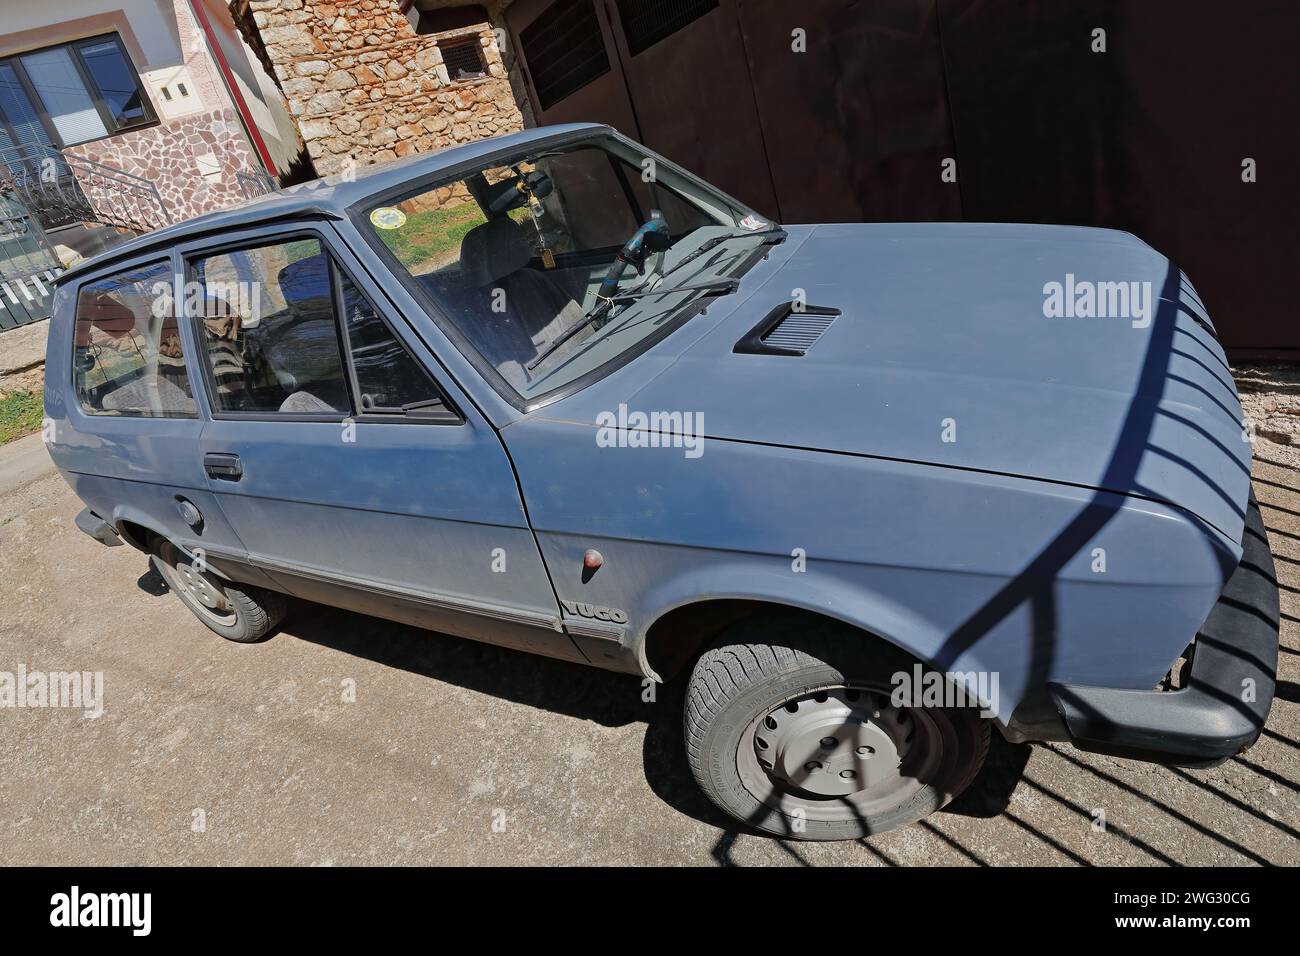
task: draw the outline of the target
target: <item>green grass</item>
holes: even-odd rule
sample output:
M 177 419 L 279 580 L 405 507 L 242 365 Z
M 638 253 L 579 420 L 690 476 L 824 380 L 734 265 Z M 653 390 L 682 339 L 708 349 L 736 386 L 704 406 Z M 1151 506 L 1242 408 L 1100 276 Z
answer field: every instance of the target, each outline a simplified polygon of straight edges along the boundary
M 413 275 L 428 271 L 421 267 L 458 252 L 461 241 L 470 230 L 485 221 L 482 213 L 475 203 L 464 203 L 458 206 L 433 210 L 422 210 L 409 213 L 404 224 L 396 229 L 380 229 L 376 232 L 398 259 Z
M 395 229 L 375 229 L 376 233 L 412 275 L 422 275 L 458 259 L 461 242 L 467 233 L 486 221 L 482 211 L 475 202 L 464 202 L 459 205 L 431 210 L 420 210 L 409 213 L 403 225 Z M 522 224 L 528 223 L 531 218 L 528 208 L 520 207 L 509 211 L 507 215 L 516 222 Z
M 43 422 L 42 394 L 38 391 L 12 393 L 0 399 L 0 446 L 23 436 L 40 430 Z

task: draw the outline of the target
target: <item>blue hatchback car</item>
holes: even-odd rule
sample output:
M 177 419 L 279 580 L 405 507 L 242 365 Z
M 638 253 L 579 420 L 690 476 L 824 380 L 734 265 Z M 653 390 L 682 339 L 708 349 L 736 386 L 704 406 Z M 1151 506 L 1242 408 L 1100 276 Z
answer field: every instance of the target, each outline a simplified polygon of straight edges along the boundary
M 577 125 L 537 129 L 368 168 L 357 176 L 315 182 L 150 234 L 73 269 L 61 279 L 49 340 L 45 399 L 54 460 L 86 507 L 77 524 L 95 539 L 147 551 L 173 592 L 215 633 L 252 642 L 274 630 L 292 596 L 658 681 L 683 678 L 685 750 L 697 782 L 724 811 L 764 832 L 805 839 L 853 838 L 919 820 L 961 792 L 979 772 L 993 731 L 1012 741 L 1062 741 L 1121 756 L 1195 766 L 1225 759 L 1255 742 L 1273 699 L 1279 605 L 1270 552 L 1250 489 L 1250 439 L 1214 324 L 1178 266 L 1128 234 L 1098 229 L 1006 224 L 778 224 L 605 126 Z

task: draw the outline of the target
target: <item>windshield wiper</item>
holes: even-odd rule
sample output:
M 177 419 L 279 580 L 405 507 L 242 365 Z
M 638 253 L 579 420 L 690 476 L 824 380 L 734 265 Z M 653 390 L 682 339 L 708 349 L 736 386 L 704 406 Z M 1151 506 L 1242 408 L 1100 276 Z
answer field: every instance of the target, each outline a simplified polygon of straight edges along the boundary
M 737 290 L 740 281 L 733 278 L 724 278 L 696 285 L 680 286 L 665 290 L 660 288 L 644 291 L 633 290 L 603 300 L 578 322 L 564 332 L 533 360 L 525 365 L 525 369 L 531 372 L 581 330 L 587 327 L 607 312 L 614 304 L 642 297 L 661 295 L 668 295 L 681 291 L 698 291 L 707 296 L 729 294 Z
M 729 294 L 737 290 L 739 286 L 739 279 L 727 277 L 708 281 L 704 283 L 675 286 L 667 289 L 657 286 L 652 289 L 642 290 L 638 287 L 623 293 L 618 293 L 610 297 L 609 301 L 618 304 L 644 297 L 670 295 L 678 292 L 693 291 L 704 291 L 716 294 Z
M 774 244 L 785 240 L 787 233 L 782 227 L 775 227 L 770 229 L 747 232 L 734 232 L 724 233 L 711 237 L 660 275 L 661 280 L 721 244 L 732 239 L 760 236 L 766 237 L 763 244 Z M 629 293 L 638 291 L 639 287 L 634 287 Z
M 628 291 L 600 301 L 580 321 L 560 335 L 553 343 L 535 359 L 524 366 L 530 372 L 580 331 L 605 315 L 614 304 L 622 300 L 635 298 L 643 295 L 666 294 L 677 289 L 661 290 L 658 284 L 654 290 L 644 291 L 640 284 Z M 764 244 L 774 244 L 785 240 L 787 233 L 781 226 L 763 230 L 727 232 L 711 237 L 694 250 L 658 276 L 660 282 L 669 275 L 726 241 L 757 236 L 764 237 Z M 737 280 L 731 279 L 689 287 L 677 287 L 683 290 L 694 288 L 709 294 L 727 294 L 735 290 L 738 284 Z

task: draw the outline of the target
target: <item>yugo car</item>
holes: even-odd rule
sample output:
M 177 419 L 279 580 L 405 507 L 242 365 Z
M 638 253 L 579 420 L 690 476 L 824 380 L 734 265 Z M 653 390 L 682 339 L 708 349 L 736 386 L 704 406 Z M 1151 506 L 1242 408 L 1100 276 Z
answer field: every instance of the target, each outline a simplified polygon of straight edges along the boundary
M 49 338 L 45 400 L 54 461 L 86 507 L 76 521 L 95 540 L 147 552 L 171 590 L 208 628 L 231 641 L 257 642 L 280 626 L 296 598 L 657 681 L 683 681 L 685 756 L 699 785 L 726 813 L 760 832 L 805 839 L 855 838 L 916 821 L 952 800 L 976 779 L 994 733 L 1012 742 L 1057 741 L 1120 756 L 1194 766 L 1225 760 L 1257 739 L 1273 697 L 1279 603 L 1267 541 L 1250 491 L 1250 437 L 1214 325 L 1191 283 L 1174 263 L 1125 232 L 1062 226 L 960 223 L 782 225 L 609 128 L 577 125 L 536 129 L 411 157 L 300 186 L 131 240 L 62 276 Z

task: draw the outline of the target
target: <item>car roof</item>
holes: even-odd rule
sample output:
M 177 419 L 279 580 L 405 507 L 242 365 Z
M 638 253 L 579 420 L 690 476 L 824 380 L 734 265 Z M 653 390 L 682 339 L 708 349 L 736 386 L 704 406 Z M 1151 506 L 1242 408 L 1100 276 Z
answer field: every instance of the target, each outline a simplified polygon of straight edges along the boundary
M 348 207 L 364 199 L 504 150 L 510 150 L 578 133 L 613 132 L 609 126 L 590 123 L 576 123 L 532 128 L 360 167 L 351 175 L 335 175 L 299 184 L 150 232 L 113 247 L 67 269 L 57 278 L 59 282 L 96 270 L 109 263 L 211 233 L 272 222 L 322 216 L 344 219 Z

